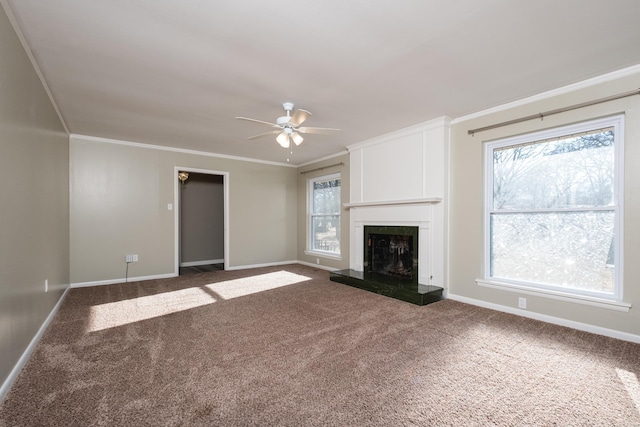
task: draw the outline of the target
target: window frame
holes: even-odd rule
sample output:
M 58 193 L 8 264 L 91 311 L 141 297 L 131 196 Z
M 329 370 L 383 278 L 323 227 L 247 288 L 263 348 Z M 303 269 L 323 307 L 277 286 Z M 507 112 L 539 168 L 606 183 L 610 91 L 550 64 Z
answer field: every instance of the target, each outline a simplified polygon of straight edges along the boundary
M 307 249 L 304 254 L 340 260 L 342 259 L 341 248 L 342 244 L 339 233 L 337 237 L 339 243 L 338 248 L 338 252 L 325 251 L 318 249 L 314 249 L 313 221 L 316 216 L 325 216 L 330 215 L 339 217 L 339 222 L 341 225 L 342 217 L 341 208 L 340 208 L 342 200 L 342 183 L 341 172 L 335 173 L 309 178 L 307 184 Z M 335 214 L 314 214 L 314 184 L 323 181 L 336 180 L 340 180 L 340 202 L 338 210 Z M 340 230 L 343 228 L 340 225 Z
M 603 301 L 603 306 L 616 309 L 627 309 L 630 305 L 623 302 L 623 287 L 624 235 L 623 230 L 624 220 L 623 216 L 624 176 L 624 114 L 612 116 L 566 125 L 486 142 L 484 149 L 484 167 L 485 171 L 484 184 L 484 241 L 483 280 L 477 280 L 479 285 L 499 288 L 536 295 L 540 295 L 573 302 L 583 302 L 593 305 Z M 493 208 L 494 189 L 493 153 L 495 149 L 535 143 L 550 139 L 566 137 L 571 135 L 610 127 L 614 128 L 614 151 L 613 204 L 604 208 L 593 207 L 585 210 L 605 210 L 614 212 L 614 230 L 613 234 L 615 255 L 614 278 L 614 288 L 612 293 L 576 289 L 492 276 L 491 267 L 491 217 L 493 212 L 505 212 Z M 578 211 L 581 209 L 559 209 L 527 209 L 525 213 L 533 213 Z M 509 213 L 522 213 L 522 210 L 515 210 Z

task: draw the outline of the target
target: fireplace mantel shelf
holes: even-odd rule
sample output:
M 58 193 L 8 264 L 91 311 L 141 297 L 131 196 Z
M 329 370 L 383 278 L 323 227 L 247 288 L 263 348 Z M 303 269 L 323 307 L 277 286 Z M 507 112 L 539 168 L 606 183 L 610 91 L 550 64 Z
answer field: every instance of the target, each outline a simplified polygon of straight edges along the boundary
M 375 201 L 365 202 L 360 202 L 344 203 L 343 206 L 347 208 L 352 208 L 374 206 L 396 205 L 419 204 L 434 204 L 442 202 L 442 198 L 436 197 L 432 197 L 430 198 L 409 199 L 401 200 Z

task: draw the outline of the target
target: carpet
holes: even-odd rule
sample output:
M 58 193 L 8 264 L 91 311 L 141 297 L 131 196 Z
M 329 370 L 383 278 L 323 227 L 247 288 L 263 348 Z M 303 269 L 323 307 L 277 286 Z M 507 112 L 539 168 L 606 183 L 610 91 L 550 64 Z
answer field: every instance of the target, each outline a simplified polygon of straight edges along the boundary
M 71 290 L 16 382 L 0 406 L 0 426 L 456 426 L 640 426 L 640 345 L 453 301 L 445 300 L 421 307 L 330 281 L 328 271 L 297 265 L 235 271 L 215 271 L 172 278 Z

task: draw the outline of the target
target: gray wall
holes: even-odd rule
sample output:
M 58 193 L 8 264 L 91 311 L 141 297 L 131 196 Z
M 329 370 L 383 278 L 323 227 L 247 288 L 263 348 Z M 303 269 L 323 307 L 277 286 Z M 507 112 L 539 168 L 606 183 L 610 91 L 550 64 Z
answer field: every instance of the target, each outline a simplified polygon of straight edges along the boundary
M 125 276 L 125 254 L 139 254 L 139 262 L 130 264 L 128 274 L 130 278 L 169 275 L 175 274 L 175 209 L 169 211 L 166 205 L 174 203 L 174 191 L 178 182 L 175 168 L 179 167 L 229 173 L 229 183 L 229 267 L 234 268 L 272 263 L 281 263 L 296 260 L 296 169 L 291 167 L 179 152 L 119 143 L 72 135 L 70 139 L 71 174 L 71 284 L 84 284 L 122 280 Z
M 180 263 L 190 263 L 224 259 L 224 199 L 223 176 L 219 175 L 196 173 L 189 173 L 189 179 L 179 186 L 180 196 Z
M 350 231 L 350 220 L 349 209 L 342 208 L 341 215 L 341 232 L 340 236 L 341 260 L 319 256 L 314 254 L 308 255 L 304 253 L 307 248 L 307 239 L 309 231 L 308 222 L 308 199 L 307 191 L 309 179 L 321 176 L 341 172 L 341 196 L 342 204 L 350 202 L 350 170 L 349 155 L 345 154 L 340 156 L 313 163 L 300 167 L 297 174 L 297 197 L 298 201 L 297 208 L 297 260 L 316 265 L 320 265 L 329 269 L 349 269 L 350 247 L 349 235 Z M 301 172 L 325 167 L 343 162 L 344 166 L 336 166 L 303 174 Z
M 0 384 L 4 383 L 13 368 L 69 284 L 69 183 L 68 166 L 69 158 L 68 137 L 47 95 L 5 13 L 0 6 L 0 108 L 0 169 L 3 173 L 3 183 L 0 187 L 0 294 Z M 49 292 L 45 293 L 45 280 L 49 281 Z
M 640 85 L 640 74 L 638 74 L 524 105 L 454 124 L 451 137 L 450 248 L 450 293 L 489 303 L 516 308 L 520 294 L 503 290 L 481 287 L 474 280 L 482 277 L 483 259 L 483 142 L 510 136 L 620 113 L 625 113 L 625 140 L 624 251 L 624 301 L 633 305 L 627 313 L 602 308 L 527 295 L 527 311 L 629 333 L 640 336 L 640 265 L 637 261 L 640 257 L 640 169 L 636 165 L 640 164 L 640 96 L 634 96 L 560 114 L 488 131 L 469 136 L 468 130 L 637 89 Z

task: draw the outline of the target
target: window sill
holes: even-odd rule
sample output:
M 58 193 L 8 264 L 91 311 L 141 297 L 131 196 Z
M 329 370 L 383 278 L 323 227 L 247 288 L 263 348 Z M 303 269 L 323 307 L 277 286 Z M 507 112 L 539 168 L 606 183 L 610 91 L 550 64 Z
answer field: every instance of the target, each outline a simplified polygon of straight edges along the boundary
M 315 256 L 335 260 L 341 261 L 342 260 L 342 256 L 338 254 L 334 254 L 323 252 L 306 250 L 304 253 L 305 253 L 305 255 Z
M 535 296 L 586 305 L 618 311 L 628 312 L 631 307 L 630 303 L 622 302 L 587 296 L 578 295 L 557 291 L 541 289 L 537 289 L 525 286 L 490 280 L 480 279 L 476 279 L 476 283 L 480 286 L 486 287 Z

